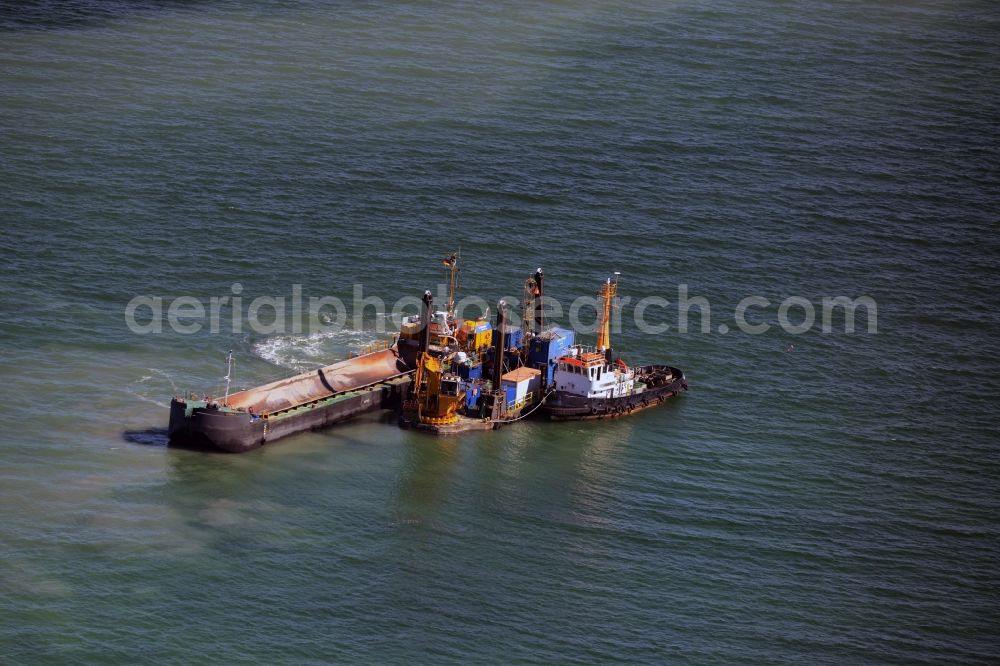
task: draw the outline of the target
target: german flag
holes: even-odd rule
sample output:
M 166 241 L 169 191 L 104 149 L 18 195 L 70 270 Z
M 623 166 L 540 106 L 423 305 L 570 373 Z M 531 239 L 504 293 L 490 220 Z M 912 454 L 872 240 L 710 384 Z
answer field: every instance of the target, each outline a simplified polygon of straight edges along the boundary
M 448 267 L 452 267 L 456 265 L 458 259 L 457 254 L 452 254 L 451 256 L 442 260 L 443 265 Z

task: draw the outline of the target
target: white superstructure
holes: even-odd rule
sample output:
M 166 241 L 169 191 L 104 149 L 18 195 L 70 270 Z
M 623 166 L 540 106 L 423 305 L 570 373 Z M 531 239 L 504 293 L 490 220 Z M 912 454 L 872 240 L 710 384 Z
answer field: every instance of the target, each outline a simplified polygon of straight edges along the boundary
M 604 353 L 586 350 L 582 347 L 575 347 L 570 354 L 558 358 L 553 377 L 556 390 L 590 398 L 611 398 L 631 395 L 635 388 L 634 372 L 622 363 L 609 364 Z

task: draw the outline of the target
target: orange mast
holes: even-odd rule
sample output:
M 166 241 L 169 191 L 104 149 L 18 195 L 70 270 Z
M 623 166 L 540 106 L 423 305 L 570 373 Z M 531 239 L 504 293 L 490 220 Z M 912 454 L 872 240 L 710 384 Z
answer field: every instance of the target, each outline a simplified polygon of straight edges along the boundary
M 617 292 L 619 272 L 616 271 L 613 275 L 609 276 L 603 286 L 599 296 L 602 301 L 602 306 L 599 315 L 597 334 L 597 342 L 596 346 L 599 351 L 605 351 L 611 348 L 610 330 L 611 310 L 613 300 Z

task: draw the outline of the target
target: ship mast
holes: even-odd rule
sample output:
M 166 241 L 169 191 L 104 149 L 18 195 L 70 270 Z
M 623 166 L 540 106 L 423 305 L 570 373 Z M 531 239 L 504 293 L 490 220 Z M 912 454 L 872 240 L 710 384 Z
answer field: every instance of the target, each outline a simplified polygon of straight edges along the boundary
M 453 318 L 455 313 L 455 295 L 458 285 L 458 261 L 460 257 L 460 251 L 457 251 L 441 262 L 449 269 L 449 286 L 447 308 L 446 312 L 449 318 Z
M 227 373 L 225 377 L 226 385 L 225 395 L 223 404 L 228 406 L 228 401 L 230 390 L 232 374 L 233 358 L 233 351 L 229 350 L 227 358 Z
M 524 344 L 526 345 L 529 337 L 540 334 L 544 328 L 543 285 L 543 268 L 538 268 L 534 274 L 525 280 L 522 303 L 522 330 L 524 334 Z
M 597 332 L 597 350 L 609 353 L 611 348 L 610 329 L 612 303 L 617 291 L 620 272 L 616 272 L 608 277 L 602 287 L 599 297 L 602 301 Z

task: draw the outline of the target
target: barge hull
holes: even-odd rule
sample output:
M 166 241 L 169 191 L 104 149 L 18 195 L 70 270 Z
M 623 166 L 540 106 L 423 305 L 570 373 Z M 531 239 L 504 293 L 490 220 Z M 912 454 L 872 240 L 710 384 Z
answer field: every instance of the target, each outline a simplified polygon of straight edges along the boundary
M 299 432 L 324 428 L 347 420 L 360 414 L 385 409 L 397 408 L 411 381 L 409 374 L 357 390 L 332 396 L 312 404 L 302 405 L 287 412 L 260 417 L 244 412 L 229 412 L 206 408 L 195 408 L 188 415 L 184 402 L 175 400 L 171 404 L 170 438 L 173 443 L 208 445 L 225 452 L 238 453 L 255 449 L 262 445 Z

